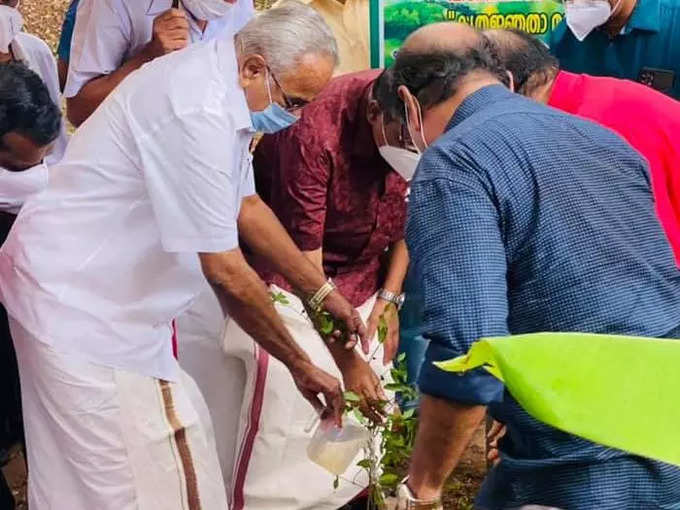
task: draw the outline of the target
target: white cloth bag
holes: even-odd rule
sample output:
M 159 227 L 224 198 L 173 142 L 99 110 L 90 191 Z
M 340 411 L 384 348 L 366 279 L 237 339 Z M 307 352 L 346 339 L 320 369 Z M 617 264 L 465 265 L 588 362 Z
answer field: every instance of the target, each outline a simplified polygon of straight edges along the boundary
M 300 395 L 288 371 L 282 363 L 267 354 L 231 319 L 226 326 L 224 349 L 227 355 L 243 360 L 246 368 L 246 383 L 240 415 L 236 459 L 230 492 L 230 509 L 235 510 L 335 510 L 352 500 L 367 486 L 367 477 L 362 469 L 353 464 L 340 480 L 339 489 L 333 489 L 334 476 L 308 459 L 306 450 L 312 433 L 305 430 L 314 419 L 315 412 L 311 405 Z M 306 317 L 300 314 L 303 308 L 298 297 L 273 286 L 272 292 L 283 292 L 291 305 L 276 304 L 277 310 L 293 337 L 308 354 L 316 365 L 342 380 L 341 376 L 327 348 Z M 378 375 L 387 374 L 390 368 L 382 366 L 383 352 L 379 347 L 371 364 Z M 376 300 L 372 297 L 358 309 L 360 314 L 366 321 Z M 223 439 L 221 430 L 216 429 L 218 445 Z M 375 351 L 376 342 L 370 350 Z

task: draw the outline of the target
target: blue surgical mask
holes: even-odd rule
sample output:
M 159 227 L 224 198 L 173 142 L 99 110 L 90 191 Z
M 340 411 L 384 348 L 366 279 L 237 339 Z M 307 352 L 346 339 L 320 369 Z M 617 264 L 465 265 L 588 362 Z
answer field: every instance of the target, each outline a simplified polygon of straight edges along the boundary
M 264 133 L 271 134 L 287 128 L 296 122 L 298 118 L 283 108 L 272 100 L 271 89 L 269 82 L 269 75 L 267 74 L 265 82 L 270 103 L 268 107 L 261 111 L 250 113 L 252 123 L 255 130 Z

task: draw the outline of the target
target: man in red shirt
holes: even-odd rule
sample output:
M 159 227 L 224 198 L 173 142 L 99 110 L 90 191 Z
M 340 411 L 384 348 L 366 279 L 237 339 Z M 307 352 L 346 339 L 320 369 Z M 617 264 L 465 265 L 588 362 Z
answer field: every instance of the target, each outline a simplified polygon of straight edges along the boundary
M 648 160 L 657 214 L 675 255 L 676 260 L 680 265 L 680 103 L 663 94 L 643 85 L 626 80 L 570 73 L 559 69 L 559 63 L 549 52 L 544 44 L 530 35 L 517 31 L 491 30 L 484 33 L 493 42 L 504 65 L 512 74 L 515 91 L 561 110 L 599 123 L 615 131 L 625 139 Z
M 375 340 L 367 363 L 357 350 L 353 354 L 332 349 L 332 357 L 306 318 L 301 304 L 284 278 L 257 261 L 252 261 L 259 274 L 287 304 L 277 299 L 277 310 L 293 336 L 310 356 L 329 371 L 343 377 L 345 387 L 361 396 L 369 404 L 381 396 L 379 376 L 384 374 L 397 349 L 399 328 L 397 310 L 409 258 L 404 240 L 407 182 L 418 161 L 417 155 L 402 148 L 404 139 L 398 123 L 385 123 L 372 91 L 389 85 L 390 74 L 373 70 L 337 77 L 314 102 L 305 107 L 297 124 L 276 134 L 264 136 L 257 146 L 253 161 L 258 194 L 269 205 L 298 246 L 358 309 L 367 324 L 369 338 L 375 334 L 381 315 L 385 314 L 389 330 L 383 351 Z M 254 342 L 230 322 L 225 333 L 226 352 L 245 361 L 247 379 L 239 436 L 239 445 L 231 497 L 234 510 L 296 510 L 302 508 L 336 510 L 361 492 L 363 480 L 355 461 L 339 480 L 339 488 L 333 489 L 334 476 L 307 458 L 310 431 L 305 429 L 314 419 L 314 410 L 292 392 L 294 382 L 275 359 L 262 360 Z M 277 454 L 272 456 L 272 445 L 281 445 Z

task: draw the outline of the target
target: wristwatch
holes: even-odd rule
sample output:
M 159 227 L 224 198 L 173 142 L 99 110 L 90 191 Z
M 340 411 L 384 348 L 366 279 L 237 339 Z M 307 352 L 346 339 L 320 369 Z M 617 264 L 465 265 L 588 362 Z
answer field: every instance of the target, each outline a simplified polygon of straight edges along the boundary
M 397 488 L 397 505 L 396 510 L 443 510 L 443 506 L 440 498 L 425 500 L 415 498 L 406 483 L 408 480 L 404 480 Z
M 400 310 L 404 304 L 405 298 L 405 294 L 398 295 L 382 288 L 378 293 L 378 298 L 393 304 Z

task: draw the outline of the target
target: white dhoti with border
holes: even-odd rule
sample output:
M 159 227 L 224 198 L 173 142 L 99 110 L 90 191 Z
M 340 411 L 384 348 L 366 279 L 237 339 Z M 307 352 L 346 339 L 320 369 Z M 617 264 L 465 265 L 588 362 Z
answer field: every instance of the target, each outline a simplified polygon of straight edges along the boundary
M 367 477 L 362 469 L 353 464 L 343 476 L 337 489 L 333 488 L 334 476 L 308 459 L 307 448 L 313 431 L 307 430 L 315 415 L 314 409 L 300 394 L 289 372 L 283 364 L 269 355 L 232 320 L 227 323 L 224 348 L 227 355 L 244 361 L 246 369 L 246 382 L 240 417 L 237 453 L 229 499 L 232 510 L 336 510 L 357 496 L 367 485 Z M 311 358 L 314 364 L 341 379 L 341 375 L 325 345 L 307 318 L 300 315 L 304 307 L 297 297 L 273 286 L 271 291 L 282 292 L 289 299 L 290 305 L 276 304 L 277 310 L 293 337 Z M 390 371 L 382 365 L 383 353 L 380 347 L 371 363 L 378 376 Z M 358 308 L 364 321 L 368 318 L 375 301 L 375 296 Z M 218 445 L 222 440 L 222 431 L 216 428 Z
M 215 449 L 213 433 L 198 417 L 207 411 L 193 380 L 182 371 L 177 383 L 90 363 L 74 355 L 57 352 L 46 343 L 32 336 L 17 321 L 11 321 L 11 328 L 19 362 L 29 470 L 28 498 L 31 510 L 223 510 L 227 507 L 224 485 Z
M 234 455 L 238 433 L 239 416 L 246 377 L 244 364 L 241 359 L 225 355 L 222 347 L 225 328 L 225 315 L 217 297 L 207 281 L 204 288 L 188 310 L 177 319 L 178 360 L 180 365 L 195 381 L 200 391 L 198 400 L 206 402 L 210 413 L 201 417 L 203 421 L 212 421 L 213 429 L 220 432 L 216 447 L 225 485 L 230 488 L 234 462 Z

